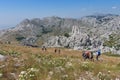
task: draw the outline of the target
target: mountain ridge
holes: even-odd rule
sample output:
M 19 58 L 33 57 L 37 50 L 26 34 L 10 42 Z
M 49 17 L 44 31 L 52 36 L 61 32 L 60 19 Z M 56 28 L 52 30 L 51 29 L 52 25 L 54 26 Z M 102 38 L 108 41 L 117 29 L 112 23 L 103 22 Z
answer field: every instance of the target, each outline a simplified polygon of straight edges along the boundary
M 26 19 L 21 22 L 20 23 L 16 25 L 16 27 L 5 30 L 0 31 L 1 35 L 0 36 L 0 40 L 4 42 L 6 41 L 15 42 L 18 44 L 26 45 L 26 44 L 42 46 L 44 43 L 48 42 L 50 37 L 53 36 L 63 36 L 64 38 L 66 37 L 65 34 L 68 34 L 70 36 L 74 36 L 70 34 L 72 32 L 73 28 L 73 26 L 77 26 L 79 30 L 80 33 L 88 35 L 89 34 L 91 40 L 96 40 L 101 42 L 102 44 L 109 39 L 109 35 L 113 34 L 114 32 L 117 35 L 119 35 L 120 25 L 120 16 L 118 15 L 110 14 L 106 14 L 104 15 L 91 15 L 83 17 L 81 19 L 63 18 L 53 16 L 51 17 L 47 17 L 40 19 L 41 18 Z M 79 35 L 76 37 L 82 37 L 77 40 L 76 38 L 75 41 L 71 43 L 73 47 L 69 47 L 71 48 L 76 47 L 73 43 L 77 41 L 78 45 L 79 44 L 83 44 L 79 41 L 85 36 Z M 118 37 L 118 43 L 120 39 Z M 75 37 L 72 37 L 72 41 L 74 38 Z M 66 46 L 61 45 L 64 47 Z M 74 35 L 75 36 L 78 34 Z M 65 44 L 67 43 L 62 43 Z M 81 47 L 80 45 L 78 46 Z M 86 41 L 86 38 L 85 39 Z

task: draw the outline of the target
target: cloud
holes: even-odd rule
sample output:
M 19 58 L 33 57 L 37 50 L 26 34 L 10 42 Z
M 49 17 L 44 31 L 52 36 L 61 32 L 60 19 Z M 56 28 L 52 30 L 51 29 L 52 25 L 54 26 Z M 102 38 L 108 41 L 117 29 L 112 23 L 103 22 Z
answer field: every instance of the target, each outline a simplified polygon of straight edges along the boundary
M 115 6 L 113 6 L 112 9 L 117 9 L 117 7 Z

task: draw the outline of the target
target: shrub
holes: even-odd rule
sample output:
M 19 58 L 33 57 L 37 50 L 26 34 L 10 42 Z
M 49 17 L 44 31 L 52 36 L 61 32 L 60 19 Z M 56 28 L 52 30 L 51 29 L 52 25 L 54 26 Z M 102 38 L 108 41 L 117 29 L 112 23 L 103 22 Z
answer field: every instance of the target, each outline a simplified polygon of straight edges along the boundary
M 65 37 L 69 37 L 71 36 L 67 33 L 65 33 L 64 35 Z
M 20 75 L 19 76 L 18 80 L 35 80 L 36 78 L 36 72 L 40 71 L 39 70 L 35 68 L 30 68 L 25 71 L 21 71 Z
M 19 37 L 16 37 L 17 42 L 18 41 L 20 41 L 26 38 L 22 36 Z

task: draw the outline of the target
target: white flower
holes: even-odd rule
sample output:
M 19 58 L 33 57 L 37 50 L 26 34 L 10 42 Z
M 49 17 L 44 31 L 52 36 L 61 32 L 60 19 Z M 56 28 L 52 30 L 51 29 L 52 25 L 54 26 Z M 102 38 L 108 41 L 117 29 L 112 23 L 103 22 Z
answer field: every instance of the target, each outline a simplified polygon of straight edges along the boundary
M 50 75 L 52 76 L 53 75 L 53 71 L 50 71 L 49 74 Z
M 4 76 L 2 75 L 4 74 L 0 73 L 0 77 Z
M 65 70 L 66 69 L 61 66 L 57 67 L 55 67 L 55 71 L 56 73 L 60 73 L 60 72 Z
M 31 75 L 30 73 L 30 77 L 34 77 L 36 75 Z
M 69 76 L 67 74 L 62 76 L 63 78 L 67 78 Z
M 66 67 L 68 68 L 73 66 L 74 65 L 70 62 L 67 62 L 65 66 Z
M 108 71 L 109 75 L 111 71 Z
M 21 71 L 20 75 L 21 74 L 22 75 L 26 74 L 26 71 Z
M 32 71 L 34 71 L 34 68 L 29 69 Z
M 39 71 L 39 70 L 34 68 L 30 68 L 30 71 L 35 72 Z
M 100 75 L 102 75 L 102 72 L 97 73 Z
M 100 80 L 101 79 L 103 75 L 102 72 L 99 72 L 97 76 Z

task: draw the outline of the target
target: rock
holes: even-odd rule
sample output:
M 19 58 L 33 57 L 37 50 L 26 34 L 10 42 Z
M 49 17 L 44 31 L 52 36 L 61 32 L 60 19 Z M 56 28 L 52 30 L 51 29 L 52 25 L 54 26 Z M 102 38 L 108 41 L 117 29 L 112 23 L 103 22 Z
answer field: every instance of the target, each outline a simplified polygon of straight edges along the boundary
M 97 47 L 101 45 L 101 43 L 99 39 L 97 40 L 98 39 L 95 40 L 89 36 L 89 35 L 85 33 L 81 33 L 79 27 L 77 26 L 73 26 L 72 33 L 70 33 L 70 37 L 60 36 L 54 36 L 49 38 L 48 42 L 47 42 L 43 45 L 50 47 L 50 46 L 57 47 L 64 47 L 76 49 L 93 48 L 92 47 L 94 48 L 95 47 Z
M 5 61 L 6 57 L 0 54 L 0 61 Z

